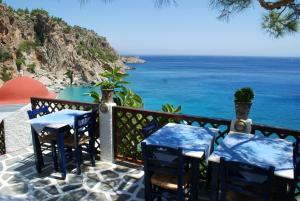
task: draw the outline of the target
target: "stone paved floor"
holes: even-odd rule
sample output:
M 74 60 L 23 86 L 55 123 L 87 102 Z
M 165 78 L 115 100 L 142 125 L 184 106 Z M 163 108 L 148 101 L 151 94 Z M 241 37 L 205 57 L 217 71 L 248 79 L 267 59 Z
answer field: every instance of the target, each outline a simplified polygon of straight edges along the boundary
M 34 161 L 32 148 L 27 148 L 13 153 L 0 156 L 0 200 L 10 200 L 17 201 L 21 200 L 44 201 L 74 201 L 83 200 L 118 201 L 129 200 L 133 201 L 144 200 L 143 178 L 143 171 L 139 168 L 132 168 L 105 162 L 96 161 L 96 167 L 92 167 L 87 164 L 82 166 L 82 174 L 79 176 L 71 173 L 75 167 L 71 164 L 68 165 L 68 173 L 66 179 L 62 180 L 57 177 L 59 174 L 53 172 L 51 160 L 45 162 L 46 164 L 41 174 L 36 173 Z

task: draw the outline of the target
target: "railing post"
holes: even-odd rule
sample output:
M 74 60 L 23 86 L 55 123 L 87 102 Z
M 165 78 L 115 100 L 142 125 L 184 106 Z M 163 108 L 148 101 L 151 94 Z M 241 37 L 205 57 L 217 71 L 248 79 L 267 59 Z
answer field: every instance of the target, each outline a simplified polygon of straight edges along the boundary
M 115 161 L 114 160 L 114 154 L 113 135 L 113 107 L 117 105 L 114 103 L 101 103 L 100 106 L 100 113 L 99 111 L 100 119 L 99 117 L 100 123 L 100 132 L 101 156 L 101 160 L 111 162 Z

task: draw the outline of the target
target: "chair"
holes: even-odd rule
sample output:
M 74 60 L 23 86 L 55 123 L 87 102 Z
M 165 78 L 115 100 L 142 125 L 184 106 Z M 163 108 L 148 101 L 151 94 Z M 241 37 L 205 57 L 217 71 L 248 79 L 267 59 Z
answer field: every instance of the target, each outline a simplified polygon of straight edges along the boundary
M 300 173 L 300 139 L 299 137 L 296 137 L 296 141 L 293 144 L 293 155 L 294 173 L 294 179 L 292 183 L 290 185 L 288 191 L 288 196 L 290 201 L 291 201 L 295 200 L 294 195 L 299 179 Z
M 145 139 L 146 138 L 150 136 L 150 135 L 159 129 L 159 124 L 157 120 L 156 119 L 152 119 L 148 125 L 144 127 L 143 127 L 141 131 Z
M 166 197 L 166 192 L 175 195 L 178 201 L 184 201 L 185 196 L 189 195 L 189 191 L 191 176 L 190 172 L 184 168 L 184 158 L 181 147 L 177 149 L 161 146 L 152 145 L 148 145 L 144 142 L 140 145 L 142 146 L 142 150 L 144 162 L 145 182 L 145 200 L 148 201 L 153 200 L 156 198 L 159 200 L 164 197 Z M 171 157 L 176 158 L 176 160 L 170 160 L 166 161 L 156 156 L 161 154 L 165 155 L 169 155 Z
M 50 144 L 52 156 L 54 163 L 54 167 L 56 171 L 58 168 L 57 161 L 56 148 L 55 143 L 56 145 L 56 136 L 53 134 L 49 132 L 41 131 L 42 132 L 38 134 L 38 139 L 41 145 L 41 146 L 45 147 L 44 150 L 46 150 L 49 146 L 46 144 Z M 45 115 L 50 113 L 47 106 L 44 106 L 37 109 L 32 110 L 28 110 L 27 112 L 29 119 L 33 119 L 37 117 L 38 116 Z M 42 165 L 44 165 L 43 157 L 41 156 L 40 156 L 42 160 Z
M 221 157 L 220 162 L 220 177 L 221 201 L 230 201 L 228 200 L 237 201 L 241 200 L 245 201 L 249 200 L 264 201 L 270 201 L 272 197 L 272 183 L 274 176 L 274 167 L 264 168 L 253 165 L 248 164 L 234 161 L 228 161 Z
M 88 113 L 75 117 L 74 132 L 74 136 L 69 136 L 63 140 L 66 147 L 75 148 L 77 174 L 81 173 L 80 165 L 82 161 L 82 146 L 86 144 L 86 148 L 85 150 L 89 153 L 91 161 L 92 166 L 95 166 L 95 135 L 94 130 L 95 132 L 96 118 L 96 111 L 92 111 L 91 113 Z

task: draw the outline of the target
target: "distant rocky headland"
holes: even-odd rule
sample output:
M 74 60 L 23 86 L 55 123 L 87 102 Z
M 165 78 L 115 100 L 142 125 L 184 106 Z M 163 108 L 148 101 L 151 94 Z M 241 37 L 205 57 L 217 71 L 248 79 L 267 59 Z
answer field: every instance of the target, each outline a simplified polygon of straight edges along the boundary
M 12 78 L 20 75 L 24 75 L 32 77 L 42 82 L 49 88 L 55 91 L 59 90 L 70 84 L 71 77 L 74 85 L 83 85 L 92 84 L 102 79 L 99 75 L 103 70 L 109 66 L 121 66 L 123 70 L 130 69 L 124 63 L 142 63 L 145 61 L 135 57 L 122 57 L 111 47 L 105 37 L 99 35 L 93 31 L 77 26 L 70 26 L 60 18 L 50 16 L 47 11 L 39 9 L 32 10 L 24 9 L 15 10 L 7 6 L 3 3 L 0 3 L 0 84 Z

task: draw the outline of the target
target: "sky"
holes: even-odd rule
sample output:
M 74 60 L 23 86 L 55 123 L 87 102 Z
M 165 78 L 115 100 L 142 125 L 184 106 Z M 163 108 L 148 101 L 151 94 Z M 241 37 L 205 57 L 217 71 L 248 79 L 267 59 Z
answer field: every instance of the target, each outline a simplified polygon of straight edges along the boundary
M 60 17 L 71 25 L 78 25 L 93 30 L 102 36 L 105 36 L 113 47 L 122 55 L 214 55 L 237 56 L 264 56 L 287 57 L 300 57 L 300 32 L 293 35 L 288 35 L 281 39 L 276 39 L 272 38 L 261 29 L 261 17 L 265 11 L 254 3 L 253 7 L 240 14 L 233 16 L 228 23 L 217 19 L 218 12 L 209 6 L 209 0 L 178 0 L 178 5 L 160 8 L 155 7 L 154 0 L 114 0 L 110 3 L 105 3 L 101 0 L 90 0 L 82 6 L 78 0 L 4 0 L 4 2 L 16 9 L 17 8 L 42 8 L 48 11 L 51 15 Z

